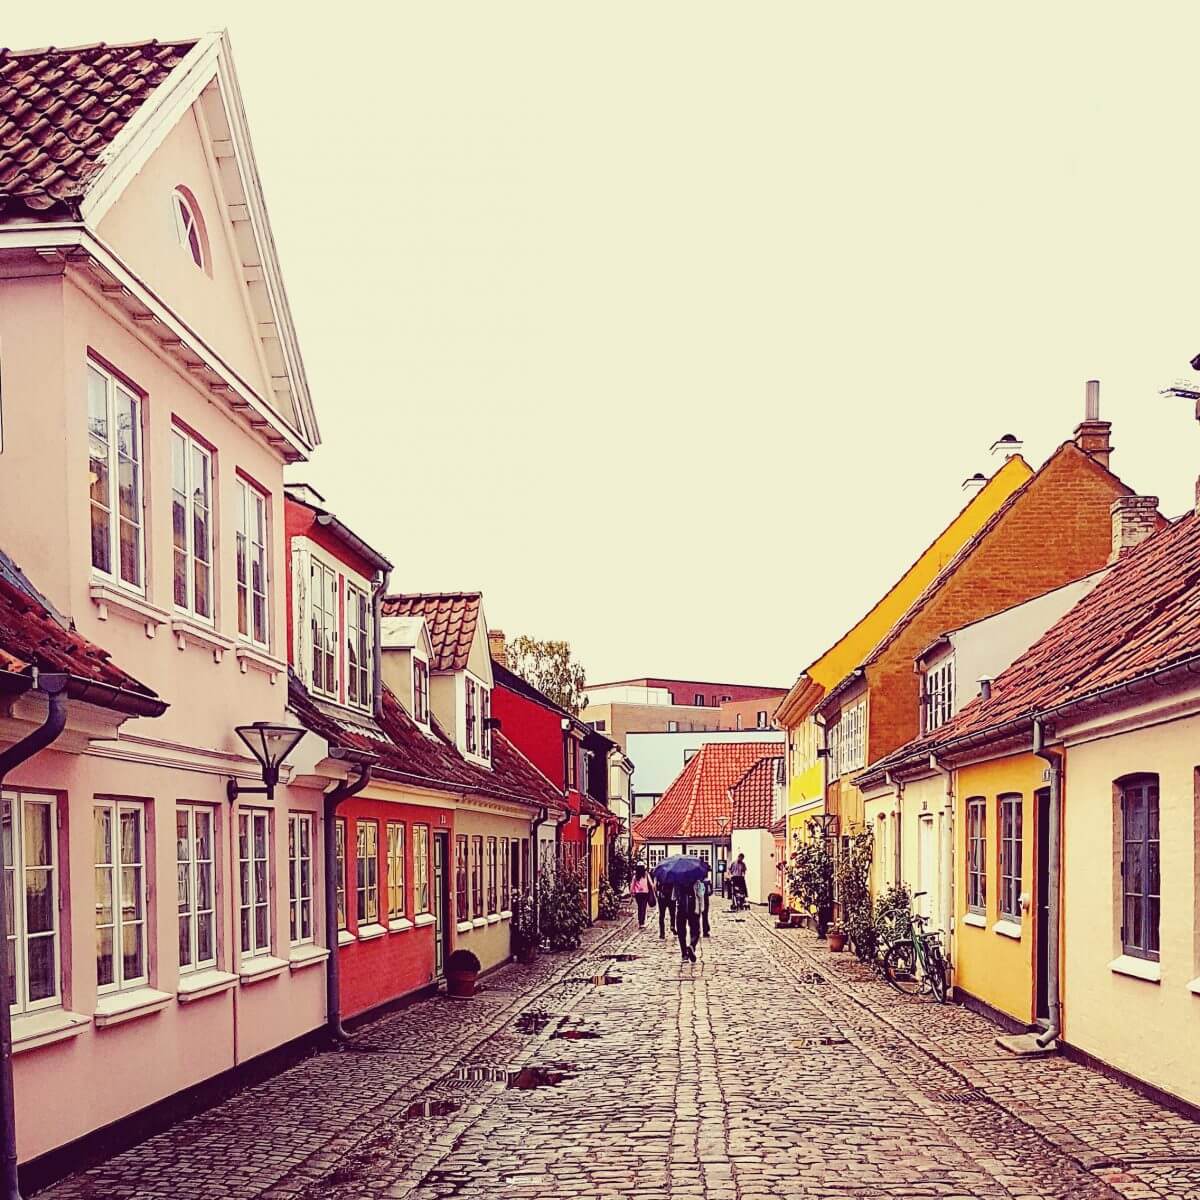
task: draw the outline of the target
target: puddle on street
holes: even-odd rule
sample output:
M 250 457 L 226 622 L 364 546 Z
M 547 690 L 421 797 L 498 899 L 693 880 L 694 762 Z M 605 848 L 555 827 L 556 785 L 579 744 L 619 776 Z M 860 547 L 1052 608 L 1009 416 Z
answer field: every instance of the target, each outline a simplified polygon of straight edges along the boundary
M 613 961 L 618 962 L 625 962 L 636 961 L 642 957 L 641 955 L 630 953 L 620 953 L 612 956 Z
M 594 985 L 601 986 L 619 984 L 623 982 L 622 977 L 605 974 L 590 977 L 587 981 Z
M 572 1040 L 582 1040 L 599 1038 L 601 1036 L 597 1031 L 583 1028 L 560 1028 L 551 1035 L 552 1038 L 556 1038 Z
M 552 1019 L 550 1014 L 543 1010 L 533 1010 L 520 1015 L 513 1024 L 519 1033 L 531 1034 L 537 1034 L 543 1031 Z
M 508 1086 L 512 1088 L 524 1090 L 550 1086 L 557 1086 L 568 1077 L 568 1073 L 563 1071 L 557 1071 L 544 1067 L 527 1067 L 510 1074 Z
M 448 1100 L 425 1100 L 412 1103 L 405 1111 L 404 1116 L 408 1118 L 417 1118 L 439 1116 L 447 1116 L 457 1111 L 461 1107 L 459 1103 Z
M 512 1073 L 508 1068 L 492 1066 L 464 1066 L 456 1069 L 455 1076 L 459 1081 L 470 1082 L 508 1082 Z

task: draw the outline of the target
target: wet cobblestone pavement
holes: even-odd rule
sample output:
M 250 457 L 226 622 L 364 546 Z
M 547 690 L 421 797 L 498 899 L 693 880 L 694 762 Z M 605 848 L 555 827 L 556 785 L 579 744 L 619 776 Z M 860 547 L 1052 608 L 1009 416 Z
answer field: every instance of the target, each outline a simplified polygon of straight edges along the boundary
M 226 1197 L 306 1200 L 412 1200 L 587 1197 L 649 1200 L 792 1200 L 797 1197 L 1081 1198 L 1200 1198 L 1200 1127 L 1098 1074 L 1059 1058 L 1012 1060 L 994 1045 L 995 1027 L 964 1009 L 900 997 L 845 955 L 832 955 L 808 933 L 776 930 L 759 912 L 737 920 L 718 912 L 697 965 L 679 964 L 677 946 L 625 921 L 592 930 L 578 956 L 546 956 L 532 967 L 509 967 L 473 1002 L 425 1001 L 358 1030 L 351 1050 L 323 1053 L 108 1162 L 41 1193 L 46 1200 L 222 1200 Z

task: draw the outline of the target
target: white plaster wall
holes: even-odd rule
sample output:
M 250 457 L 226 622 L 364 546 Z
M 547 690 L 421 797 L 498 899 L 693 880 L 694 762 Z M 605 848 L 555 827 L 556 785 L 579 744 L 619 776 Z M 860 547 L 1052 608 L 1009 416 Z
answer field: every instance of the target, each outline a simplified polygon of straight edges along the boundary
M 730 864 L 734 861 L 739 853 L 744 853 L 747 869 L 746 875 L 748 898 L 752 904 L 767 904 L 767 895 L 778 887 L 774 839 L 768 829 L 734 830 Z

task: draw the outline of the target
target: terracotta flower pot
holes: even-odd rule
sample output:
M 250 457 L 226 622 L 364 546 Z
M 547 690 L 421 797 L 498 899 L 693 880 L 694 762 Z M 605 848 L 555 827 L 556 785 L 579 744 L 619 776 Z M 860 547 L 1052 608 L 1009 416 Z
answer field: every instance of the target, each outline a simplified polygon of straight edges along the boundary
M 518 962 L 524 965 L 532 964 L 537 959 L 537 949 L 533 946 L 521 948 L 517 953 L 517 958 Z
M 828 931 L 828 944 L 831 952 L 839 953 L 844 950 L 846 942 L 846 935 L 844 931 L 832 929 Z
M 469 998 L 474 996 L 476 988 L 477 972 L 449 972 L 446 977 L 447 981 L 447 996 L 454 998 Z

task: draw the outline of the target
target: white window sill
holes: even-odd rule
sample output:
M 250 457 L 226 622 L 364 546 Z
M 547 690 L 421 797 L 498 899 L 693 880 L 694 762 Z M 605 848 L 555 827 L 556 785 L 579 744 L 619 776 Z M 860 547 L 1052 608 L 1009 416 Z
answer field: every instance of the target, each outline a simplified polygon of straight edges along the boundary
M 488 922 L 487 917 L 478 917 L 473 919 L 472 924 L 474 928 L 482 928 L 487 926 Z
M 99 620 L 107 620 L 111 612 L 123 617 L 144 624 L 147 638 L 153 638 L 160 627 L 169 621 L 171 614 L 147 601 L 144 597 L 106 582 L 92 581 L 90 588 L 90 597 L 97 606 Z
M 972 912 L 966 912 L 962 918 L 963 925 L 979 928 L 986 928 L 987 923 L 985 915 Z
M 485 922 L 490 925 L 500 923 L 501 918 L 499 913 L 489 914 Z
M 239 981 L 237 975 L 212 968 L 181 975 L 178 985 L 178 998 L 180 1003 L 188 1003 L 229 990 Z
M 1022 928 L 1019 922 L 1016 922 L 1010 919 L 1001 919 L 992 926 L 992 931 L 999 935 L 1017 940 L 1020 940 L 1022 936 Z
M 502 910 L 499 915 L 500 921 L 511 920 L 513 913 L 509 910 Z
M 330 952 L 328 948 L 310 944 L 292 946 L 289 957 L 289 965 L 292 972 L 300 970 L 323 963 L 329 958 Z
M 279 677 L 286 673 L 286 663 L 273 657 L 264 649 L 250 643 L 240 641 L 236 644 L 235 653 L 241 672 L 245 674 L 251 669 L 256 669 L 268 675 L 271 683 L 276 683 Z
M 1197 978 L 1190 981 L 1187 986 L 1190 993 L 1200 996 L 1200 977 Z
M 420 913 L 416 915 L 414 923 L 417 928 L 430 926 L 436 923 L 433 913 Z
M 355 935 L 346 929 L 343 929 L 338 931 L 338 947 L 347 945 L 356 941 Z
M 461 921 L 457 923 L 456 929 L 458 933 L 466 933 L 471 931 L 474 927 L 472 921 Z
M 1108 964 L 1112 972 L 1158 984 L 1161 980 L 1161 964 L 1157 961 L 1146 960 L 1135 956 L 1122 954 Z
M 368 941 L 383 937 L 388 933 L 387 928 L 380 924 L 374 923 L 358 926 L 357 935 L 358 941 Z
M 196 618 L 177 613 L 170 619 L 170 627 L 180 650 L 184 650 L 189 642 L 211 651 L 215 662 L 220 663 L 225 652 L 234 648 L 233 640 L 217 633 L 215 629 Z
M 175 998 L 173 994 L 146 987 L 142 987 L 127 991 L 104 994 L 98 998 L 93 1018 L 95 1025 L 102 1028 L 156 1013 L 161 1010 Z
M 245 986 L 276 977 L 289 968 L 290 963 L 286 960 L 268 955 L 264 955 L 243 960 L 240 967 L 240 979 Z
M 410 930 L 414 927 L 412 922 L 405 918 L 397 918 L 389 921 L 388 928 L 390 932 L 404 932 Z
M 12 1038 L 12 1054 L 18 1054 L 76 1036 L 92 1023 L 87 1016 L 59 1008 L 54 1008 L 13 1017 L 11 1022 Z

